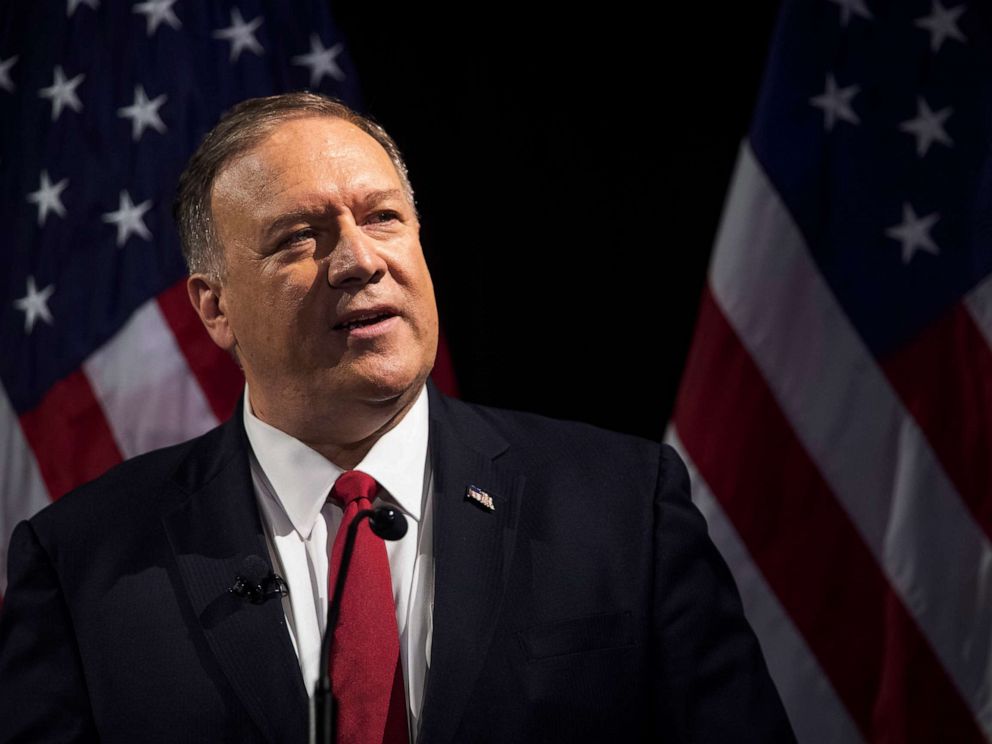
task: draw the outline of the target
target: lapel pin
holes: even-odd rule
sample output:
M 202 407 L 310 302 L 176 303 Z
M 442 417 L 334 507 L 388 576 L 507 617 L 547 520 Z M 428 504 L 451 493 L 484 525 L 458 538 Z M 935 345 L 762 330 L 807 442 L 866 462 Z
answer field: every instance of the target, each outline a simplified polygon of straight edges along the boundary
M 490 512 L 494 512 L 495 508 L 492 496 L 472 484 L 467 487 L 465 498 L 475 503 L 482 508 Z

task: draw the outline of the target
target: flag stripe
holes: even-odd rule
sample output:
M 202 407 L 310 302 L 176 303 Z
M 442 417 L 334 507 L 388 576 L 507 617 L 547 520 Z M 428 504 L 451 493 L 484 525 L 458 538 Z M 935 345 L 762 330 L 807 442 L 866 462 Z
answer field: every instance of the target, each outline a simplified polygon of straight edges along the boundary
M 218 347 L 211 339 L 189 301 L 185 279 L 174 284 L 156 298 L 162 314 L 173 333 L 191 371 L 203 392 L 216 419 L 220 421 L 226 420 L 233 411 L 244 385 L 243 374 L 229 355 Z
M 964 303 L 970 314 L 973 321 L 988 345 L 992 347 L 992 275 L 981 282 L 966 295 Z
M 88 380 L 81 370 L 77 370 L 53 385 L 36 408 L 21 415 L 20 422 L 25 438 L 36 456 L 40 471 L 52 498 L 57 499 L 70 490 L 98 476 L 123 459 L 100 404 Z
M 159 304 L 153 300 L 146 303 L 133 314 L 121 331 L 89 358 L 83 366 L 111 426 L 117 443 L 124 457 L 130 457 L 204 433 L 218 423 L 159 308 Z
M 674 427 L 670 427 L 665 439 L 678 450 L 686 462 L 692 483 L 692 498 L 706 519 L 709 533 L 733 573 L 749 621 L 761 643 L 763 653 L 787 711 L 798 740 L 804 744 L 856 744 L 864 740 L 820 664 L 747 551 L 746 547 L 689 456 Z
M 431 378 L 441 391 L 452 397 L 459 397 L 458 385 L 450 352 L 443 329 L 439 333 L 435 363 L 431 373 Z
M 706 290 L 675 416 L 676 425 L 685 447 L 768 581 L 819 660 L 867 741 L 929 742 L 951 738 L 959 743 L 984 741 L 974 718 L 902 603 L 889 586 L 869 550 L 794 433 L 746 349 L 741 344 L 710 292 Z M 709 436 L 716 425 L 727 435 L 719 439 Z
M 23 434 L 20 424 L 5 392 L 0 385 L 0 492 L 5 496 L 0 501 L 0 536 L 9 535 L 18 522 L 29 517 L 49 503 L 49 495 L 36 460 Z M 6 567 L 7 551 L 0 548 L 0 596 L 5 592 L 7 575 Z
M 915 421 L 906 410 L 822 279 L 800 233 L 745 142 L 718 236 L 711 272 L 712 293 L 743 345 L 749 352 L 795 432 L 891 583 L 915 618 L 985 730 L 992 734 L 992 701 L 989 696 L 992 613 L 992 548 L 950 481 Z M 921 550 L 921 546 L 941 546 L 939 551 Z
M 987 536 L 992 537 L 992 421 L 992 352 L 964 304 L 957 304 L 908 343 L 882 361 L 883 369 L 907 408 L 919 424 L 968 508 Z

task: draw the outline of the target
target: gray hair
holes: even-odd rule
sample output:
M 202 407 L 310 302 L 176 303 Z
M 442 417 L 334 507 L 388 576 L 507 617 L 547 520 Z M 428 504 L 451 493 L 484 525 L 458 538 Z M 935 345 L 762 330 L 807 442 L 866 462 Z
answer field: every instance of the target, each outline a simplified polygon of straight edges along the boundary
M 178 228 L 184 257 L 190 273 L 203 273 L 218 279 L 223 278 L 225 267 L 223 251 L 214 229 L 211 206 L 211 193 L 214 182 L 221 169 L 232 160 L 256 146 L 280 124 L 293 119 L 320 116 L 342 119 L 364 131 L 383 147 L 397 171 L 404 191 L 415 211 L 416 207 L 406 165 L 395 142 L 380 125 L 351 109 L 339 100 L 309 92 L 296 92 L 279 95 L 249 99 L 236 105 L 222 115 L 221 119 L 207 135 L 189 161 L 179 180 L 173 213 Z

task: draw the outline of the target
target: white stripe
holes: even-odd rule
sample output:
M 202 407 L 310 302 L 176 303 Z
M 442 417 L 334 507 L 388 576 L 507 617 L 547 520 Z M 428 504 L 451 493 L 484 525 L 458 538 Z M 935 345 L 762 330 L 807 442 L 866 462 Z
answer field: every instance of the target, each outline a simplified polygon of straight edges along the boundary
M 779 692 L 798 740 L 804 744 L 856 744 L 864 739 L 813 653 L 757 567 L 739 535 L 689 458 L 675 429 L 670 427 L 665 439 L 676 448 L 685 461 L 691 478 L 693 500 L 706 519 L 711 538 L 730 567 L 742 599 L 747 618 L 758 638 L 771 675 Z
M 83 368 L 101 405 L 122 455 L 127 458 L 164 446 L 180 442 L 205 432 L 218 423 L 207 402 L 156 302 L 153 298 L 139 308 L 117 334 L 84 362 Z
M 972 318 L 982 333 L 987 343 L 992 347 L 992 274 L 991 274 L 968 293 L 965 298 L 965 305 Z
M 17 523 L 32 516 L 39 510 L 50 503 L 50 498 L 32 451 L 24 436 L 18 420 L 4 389 L 0 385 L 0 596 L 7 588 L 7 548 L 10 536 Z
M 907 413 L 816 268 L 802 236 L 748 146 L 744 144 L 718 236 L 710 276 L 714 296 L 767 381 L 786 417 L 933 647 L 988 736 L 992 731 L 992 548 L 960 498 L 914 420 Z

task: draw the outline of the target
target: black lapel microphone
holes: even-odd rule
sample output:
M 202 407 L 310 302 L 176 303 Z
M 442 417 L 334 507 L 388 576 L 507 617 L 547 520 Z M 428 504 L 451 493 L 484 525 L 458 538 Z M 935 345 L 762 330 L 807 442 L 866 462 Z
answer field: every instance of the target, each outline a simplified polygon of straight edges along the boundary
M 385 540 L 396 541 L 407 533 L 408 524 L 404 515 L 394 507 L 385 506 L 359 512 L 349 525 L 332 598 L 328 605 L 327 620 L 321 646 L 321 671 L 314 694 L 311 709 L 311 744 L 333 744 L 333 731 L 335 703 L 332 694 L 332 685 L 329 662 L 334 633 L 339 617 L 341 600 L 359 526 L 363 519 L 368 518 L 370 527 L 374 534 Z
M 257 555 L 250 555 L 243 560 L 241 572 L 236 575 L 234 584 L 230 587 L 229 591 L 236 596 L 247 600 L 253 604 L 261 604 L 270 599 L 283 597 L 288 595 L 288 588 L 282 577 L 272 571 L 266 561 Z

